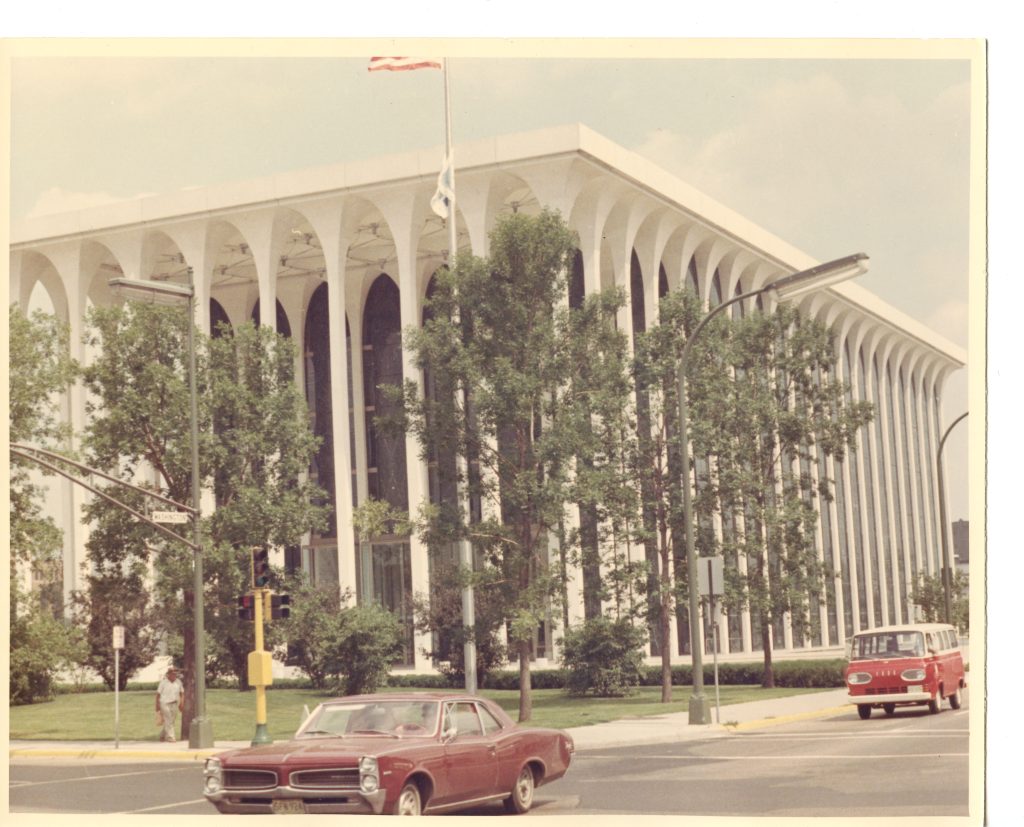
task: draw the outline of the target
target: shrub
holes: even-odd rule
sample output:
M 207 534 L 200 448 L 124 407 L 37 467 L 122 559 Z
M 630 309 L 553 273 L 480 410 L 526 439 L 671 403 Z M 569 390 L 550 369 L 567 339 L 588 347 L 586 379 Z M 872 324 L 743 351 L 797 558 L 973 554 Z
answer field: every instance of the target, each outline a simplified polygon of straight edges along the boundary
M 569 630 L 564 637 L 562 661 L 566 669 L 566 691 L 575 696 L 592 695 L 603 697 L 622 697 L 640 684 L 642 660 L 641 648 L 644 640 L 644 631 L 626 618 L 615 620 L 603 616 L 588 620 L 579 627 Z
M 335 657 L 339 660 L 339 671 L 343 676 L 343 690 L 346 696 L 373 692 L 387 682 L 389 672 L 393 664 L 402 654 L 402 630 L 398 619 L 393 614 L 377 604 L 347 608 L 341 612 L 338 646 Z
M 337 589 L 316 587 L 298 578 L 289 588 L 293 596 L 290 618 L 282 624 L 288 640 L 287 651 L 274 654 L 288 665 L 298 668 L 317 690 L 337 687 L 346 694 L 358 694 L 374 691 L 386 682 L 389 671 L 402 652 L 402 634 L 398 619 L 391 613 L 376 604 L 348 607 Z
M 39 607 L 33 607 L 27 613 L 12 619 L 10 631 L 10 665 L 9 696 L 11 705 L 29 704 L 51 699 L 55 691 L 55 679 L 57 674 L 84 656 L 86 647 L 78 630 L 55 618 Z

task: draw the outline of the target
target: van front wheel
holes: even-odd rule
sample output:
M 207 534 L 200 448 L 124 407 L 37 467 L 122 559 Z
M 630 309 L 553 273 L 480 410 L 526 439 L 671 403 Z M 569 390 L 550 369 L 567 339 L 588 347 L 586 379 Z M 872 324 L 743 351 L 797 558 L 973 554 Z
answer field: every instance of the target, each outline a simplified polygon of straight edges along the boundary
M 928 702 L 928 709 L 931 714 L 936 714 L 940 712 L 941 706 L 941 698 L 938 694 L 936 697 L 932 699 Z
M 871 714 L 871 706 L 867 704 L 859 704 L 857 707 L 859 717 L 863 720 L 865 720 L 869 718 Z

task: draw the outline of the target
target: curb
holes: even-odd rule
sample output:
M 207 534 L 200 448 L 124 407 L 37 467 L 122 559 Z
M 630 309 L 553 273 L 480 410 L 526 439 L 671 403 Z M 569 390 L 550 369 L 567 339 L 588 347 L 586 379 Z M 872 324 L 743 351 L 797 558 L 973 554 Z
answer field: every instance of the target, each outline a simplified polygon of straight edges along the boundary
M 780 716 L 733 724 L 723 724 L 729 731 L 743 731 L 757 729 L 799 721 L 825 717 L 850 711 L 850 704 L 817 710 Z
M 218 754 L 228 748 L 191 752 L 175 751 L 100 749 L 46 749 L 16 748 L 9 751 L 9 758 L 63 758 L 86 759 L 105 758 L 159 760 L 170 762 L 184 762 L 203 761 Z

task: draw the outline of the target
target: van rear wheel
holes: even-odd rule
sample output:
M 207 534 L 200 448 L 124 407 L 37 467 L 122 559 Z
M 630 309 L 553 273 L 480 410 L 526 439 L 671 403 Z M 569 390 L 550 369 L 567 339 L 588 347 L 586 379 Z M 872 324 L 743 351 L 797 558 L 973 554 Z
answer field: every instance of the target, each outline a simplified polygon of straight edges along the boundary
M 953 693 L 949 697 L 950 707 L 955 710 L 961 708 L 961 692 L 959 688 Z
M 871 706 L 867 704 L 859 704 L 857 707 L 859 717 L 863 720 L 865 720 L 869 718 L 871 714 Z

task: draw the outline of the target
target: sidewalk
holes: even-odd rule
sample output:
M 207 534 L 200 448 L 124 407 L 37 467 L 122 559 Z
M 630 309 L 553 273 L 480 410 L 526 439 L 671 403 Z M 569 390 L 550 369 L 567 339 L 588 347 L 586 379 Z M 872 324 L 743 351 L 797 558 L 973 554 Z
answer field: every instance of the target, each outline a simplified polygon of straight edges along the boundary
M 721 708 L 721 724 L 689 725 L 687 712 L 624 719 L 567 730 L 580 751 L 727 736 L 729 733 L 854 711 L 846 701 L 846 688 L 767 700 L 728 705 Z M 116 749 L 113 741 L 81 742 L 57 741 L 10 741 L 9 759 L 92 759 L 136 761 L 143 760 L 176 761 L 201 761 L 224 750 L 250 746 L 248 741 L 216 741 L 213 748 L 191 749 L 186 742 L 169 743 L 136 741 L 121 741 Z M 712 720 L 716 719 L 713 687 L 709 690 Z M 675 687 L 674 692 L 689 692 L 689 687 Z

